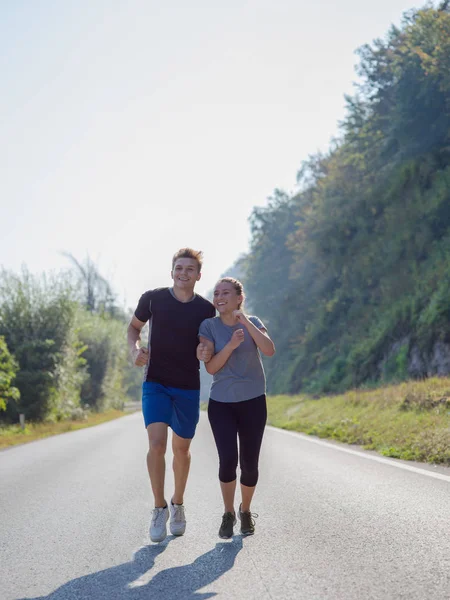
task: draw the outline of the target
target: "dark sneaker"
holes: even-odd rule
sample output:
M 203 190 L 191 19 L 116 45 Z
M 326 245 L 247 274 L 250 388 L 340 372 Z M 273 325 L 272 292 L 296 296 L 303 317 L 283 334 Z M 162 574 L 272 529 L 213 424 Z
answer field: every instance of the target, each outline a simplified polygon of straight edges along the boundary
M 254 519 L 258 517 L 258 514 L 252 513 L 249 511 L 241 512 L 241 507 L 239 507 L 239 516 L 241 523 L 241 531 L 242 535 L 253 535 L 255 531 L 255 523 Z
M 233 528 L 237 521 L 235 514 L 230 512 L 226 512 L 223 516 L 221 525 L 219 531 L 219 537 L 224 538 L 229 538 L 233 536 Z

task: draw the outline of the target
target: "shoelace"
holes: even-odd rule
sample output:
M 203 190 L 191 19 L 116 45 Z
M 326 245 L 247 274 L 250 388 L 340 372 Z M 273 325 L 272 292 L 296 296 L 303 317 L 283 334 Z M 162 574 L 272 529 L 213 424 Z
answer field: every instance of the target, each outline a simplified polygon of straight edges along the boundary
M 222 522 L 222 527 L 227 526 L 225 525 L 229 522 L 227 521 L 232 521 L 234 524 L 235 517 L 232 513 L 228 512 L 223 515 Z
M 177 522 L 184 522 L 185 518 L 184 510 L 184 506 L 182 505 L 173 505 L 174 507 L 174 521 Z
M 153 510 L 152 521 L 152 525 L 155 526 L 156 526 L 159 519 L 164 515 L 164 510 L 166 509 L 160 508 L 156 508 L 154 509 Z
M 258 518 L 260 514 L 256 513 L 246 512 L 241 512 L 241 515 L 246 518 L 248 518 L 249 521 L 254 527 L 255 523 L 254 519 Z

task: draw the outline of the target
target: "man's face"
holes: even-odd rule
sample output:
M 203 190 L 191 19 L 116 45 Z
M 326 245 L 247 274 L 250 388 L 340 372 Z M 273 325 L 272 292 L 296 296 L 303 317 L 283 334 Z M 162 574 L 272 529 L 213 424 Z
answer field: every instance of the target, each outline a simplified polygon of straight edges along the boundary
M 171 276 L 174 282 L 174 285 L 180 289 L 193 289 L 197 281 L 199 281 L 201 277 L 199 270 L 198 262 L 194 259 L 188 258 L 178 258 L 171 273 Z

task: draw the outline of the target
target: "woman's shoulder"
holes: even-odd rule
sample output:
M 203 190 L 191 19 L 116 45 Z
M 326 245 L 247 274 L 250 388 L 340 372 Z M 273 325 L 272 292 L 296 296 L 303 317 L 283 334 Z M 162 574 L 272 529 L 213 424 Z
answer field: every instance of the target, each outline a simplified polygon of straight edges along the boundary
M 220 317 L 211 317 L 204 320 L 201 324 L 199 330 L 199 336 L 202 336 L 212 341 L 214 341 L 221 337 L 220 328 L 220 324 L 221 322 Z
M 266 326 L 262 320 L 258 317 L 254 315 L 247 315 L 247 317 L 252 324 L 258 328 L 258 329 L 267 331 Z
M 261 319 L 257 316 L 255 315 L 247 315 L 247 318 L 254 323 L 262 323 Z
M 206 327 L 208 328 L 215 327 L 217 323 L 217 321 L 220 321 L 220 317 L 209 317 L 211 318 L 204 319 L 201 324 L 201 327 Z

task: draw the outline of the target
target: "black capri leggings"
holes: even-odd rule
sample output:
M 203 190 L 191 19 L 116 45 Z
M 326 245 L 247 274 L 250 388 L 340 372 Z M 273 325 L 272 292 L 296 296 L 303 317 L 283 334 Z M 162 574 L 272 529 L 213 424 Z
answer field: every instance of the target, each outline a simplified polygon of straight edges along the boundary
M 240 483 L 246 486 L 252 487 L 256 485 L 259 473 L 258 469 L 259 455 L 267 417 L 266 396 L 264 395 L 245 401 L 232 403 L 218 402 L 210 399 L 208 406 L 208 416 L 216 444 L 219 456 L 219 478 L 221 482 L 228 483 L 236 480 L 236 471 L 238 463 L 238 445 L 237 440 L 239 436 L 239 461 L 241 472 Z

